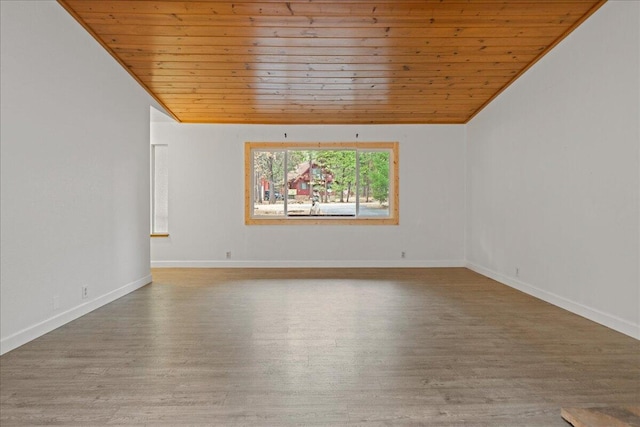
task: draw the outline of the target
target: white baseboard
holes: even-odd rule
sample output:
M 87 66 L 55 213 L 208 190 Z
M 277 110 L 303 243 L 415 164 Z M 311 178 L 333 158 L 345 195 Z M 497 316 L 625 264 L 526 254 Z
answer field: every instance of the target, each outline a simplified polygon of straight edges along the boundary
M 62 326 L 67 323 L 80 317 L 127 294 L 136 290 L 150 283 L 152 279 L 150 274 L 144 277 L 96 298 L 79 305 L 11 335 L 1 340 L 0 341 L 0 355 L 10 351 Z
M 427 268 L 450 267 L 466 267 L 465 261 L 461 260 L 421 261 L 404 259 L 404 260 L 365 261 L 359 260 L 303 260 L 299 261 L 287 260 L 268 261 L 264 260 L 257 261 L 253 260 L 232 261 L 228 260 L 198 260 L 176 261 L 151 261 L 151 268 L 380 268 Z
M 554 305 L 602 325 L 634 338 L 640 340 L 640 325 L 628 321 L 611 314 L 577 303 L 566 298 L 541 289 L 511 277 L 509 277 L 473 263 L 467 262 L 466 267 L 482 275 Z

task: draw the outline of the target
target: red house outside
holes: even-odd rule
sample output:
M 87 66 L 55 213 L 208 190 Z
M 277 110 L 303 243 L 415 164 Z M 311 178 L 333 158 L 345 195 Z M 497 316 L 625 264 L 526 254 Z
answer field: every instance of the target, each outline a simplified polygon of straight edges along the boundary
M 287 174 L 287 181 L 290 196 L 299 197 L 309 197 L 314 186 L 319 192 L 320 197 L 326 202 L 327 200 L 327 195 L 330 191 L 330 185 L 333 181 L 333 175 L 325 168 L 314 162 L 311 168 L 309 162 L 303 162 L 298 165 L 295 171 L 292 171 Z

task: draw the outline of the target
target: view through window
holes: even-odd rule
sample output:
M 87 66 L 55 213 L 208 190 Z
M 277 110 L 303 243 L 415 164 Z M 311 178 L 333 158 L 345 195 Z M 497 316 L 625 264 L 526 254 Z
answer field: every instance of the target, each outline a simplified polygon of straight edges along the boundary
M 312 145 L 281 143 L 247 143 L 247 192 L 247 223 L 268 223 L 273 220 L 344 220 L 349 223 L 361 221 L 367 223 L 398 224 L 397 199 L 398 195 L 397 180 L 398 164 L 397 143 L 321 143 Z
M 168 145 L 151 145 L 151 235 L 163 235 L 168 234 Z

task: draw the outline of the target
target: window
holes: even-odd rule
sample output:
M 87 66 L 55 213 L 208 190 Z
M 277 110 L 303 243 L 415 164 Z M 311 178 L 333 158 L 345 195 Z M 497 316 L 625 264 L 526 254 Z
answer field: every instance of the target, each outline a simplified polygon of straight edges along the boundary
M 168 145 L 151 145 L 151 236 L 168 236 Z
M 257 143 L 247 142 L 245 146 L 245 224 L 315 224 L 324 223 L 397 225 L 399 221 L 398 202 L 399 198 L 398 171 L 398 143 Z

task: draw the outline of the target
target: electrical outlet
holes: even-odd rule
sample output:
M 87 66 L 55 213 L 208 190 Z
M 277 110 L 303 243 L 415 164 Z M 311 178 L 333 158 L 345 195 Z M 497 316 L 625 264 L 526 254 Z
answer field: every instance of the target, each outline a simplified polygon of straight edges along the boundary
M 82 299 L 87 299 L 88 297 L 88 286 L 85 285 L 81 287 L 81 293 Z
M 227 251 L 226 254 L 226 259 L 231 259 L 231 251 Z
M 401 253 L 401 258 L 406 258 L 406 253 L 407 252 L 403 251 Z

